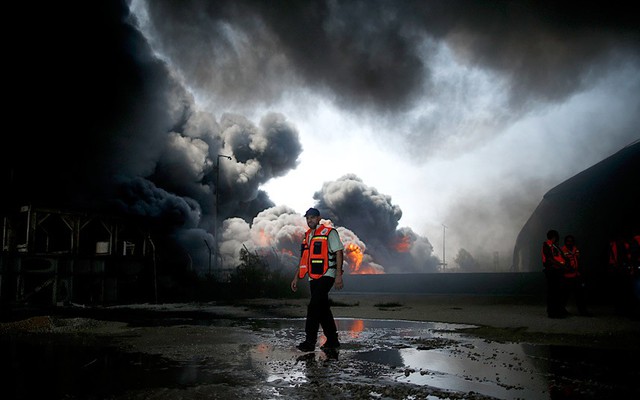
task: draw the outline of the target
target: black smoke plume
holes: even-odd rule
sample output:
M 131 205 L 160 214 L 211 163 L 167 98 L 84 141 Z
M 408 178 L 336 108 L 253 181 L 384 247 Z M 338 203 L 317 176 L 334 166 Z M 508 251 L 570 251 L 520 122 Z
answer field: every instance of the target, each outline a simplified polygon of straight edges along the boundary
M 5 66 L 9 82 L 6 119 L 11 121 L 2 137 L 3 210 L 27 204 L 120 212 L 147 218 L 188 250 L 194 266 L 206 265 L 207 247 L 218 224 L 222 252 L 230 255 L 249 240 L 259 248 L 273 248 L 284 259 L 295 255 L 281 255 L 293 239 L 278 230 L 274 242 L 261 244 L 254 228 L 270 220 L 304 229 L 300 215 L 274 204 L 260 186 L 296 167 L 302 149 L 296 125 L 270 107 L 300 87 L 319 92 L 355 113 L 384 117 L 380 137 L 394 141 L 419 163 L 435 150 L 443 136 L 474 145 L 508 122 L 545 104 L 558 103 L 594 85 L 609 68 L 621 66 L 637 69 L 640 44 L 640 24 L 631 4 L 603 7 L 586 2 L 577 8 L 565 3 L 541 1 L 483 2 L 449 1 L 356 1 L 306 2 L 133 0 L 129 1 L 10 4 L 5 13 L 21 21 L 9 28 Z M 365 259 L 385 269 L 433 270 L 435 263 L 429 241 L 398 225 L 401 208 L 354 176 L 349 175 L 324 185 L 315 197 L 319 207 L 367 252 Z M 423 97 L 436 103 L 444 97 L 450 106 L 460 102 L 466 93 L 452 93 L 436 79 L 433 68 L 440 42 L 446 42 L 459 64 L 486 69 L 499 77 L 506 96 L 504 111 L 488 119 L 490 129 L 466 142 L 467 120 L 445 107 L 434 113 L 422 115 L 407 129 L 394 129 L 407 108 Z M 616 136 L 637 136 L 637 117 L 629 117 Z M 474 214 L 476 227 L 491 223 L 492 212 Z M 579 150 L 590 152 L 593 141 L 574 141 Z M 508 198 L 527 205 L 534 200 L 518 194 Z M 511 204 L 504 213 L 520 209 L 518 204 Z

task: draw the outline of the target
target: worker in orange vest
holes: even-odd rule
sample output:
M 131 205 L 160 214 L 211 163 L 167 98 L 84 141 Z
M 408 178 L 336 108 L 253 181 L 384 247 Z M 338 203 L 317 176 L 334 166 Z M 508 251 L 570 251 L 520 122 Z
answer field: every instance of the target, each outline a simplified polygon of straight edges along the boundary
M 562 251 L 558 246 L 560 236 L 558 231 L 554 230 L 549 230 L 546 235 L 547 239 L 542 245 L 542 260 L 547 286 L 547 314 L 549 318 L 563 318 L 569 315 L 565 307 L 565 279 L 564 275 L 567 270 L 567 264 Z
M 340 344 L 338 338 L 337 327 L 330 307 L 329 292 L 334 285 L 337 290 L 343 289 L 343 255 L 344 247 L 336 229 L 320 223 L 321 218 L 319 210 L 311 207 L 304 215 L 309 228 L 306 232 L 301 247 L 301 257 L 298 269 L 290 285 L 292 290 L 297 291 L 298 281 L 308 275 L 311 298 L 307 308 L 307 313 L 305 325 L 305 340 L 296 346 L 300 350 L 306 352 L 314 351 L 320 326 L 327 340 L 320 348 L 325 351 L 336 351 Z
M 567 268 L 564 274 L 565 282 L 565 308 L 568 301 L 572 296 L 575 297 L 577 307 L 580 315 L 586 316 L 590 315 L 586 307 L 586 285 L 583 274 L 581 272 L 579 267 L 580 251 L 575 243 L 575 239 L 573 235 L 567 235 L 564 239 L 564 244 L 561 248 L 564 258 L 567 262 Z

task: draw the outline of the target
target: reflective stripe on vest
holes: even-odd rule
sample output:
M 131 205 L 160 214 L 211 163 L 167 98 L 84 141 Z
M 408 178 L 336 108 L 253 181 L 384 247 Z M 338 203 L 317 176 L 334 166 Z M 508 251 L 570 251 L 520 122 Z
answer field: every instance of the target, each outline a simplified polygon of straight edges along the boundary
M 561 264 L 565 264 L 565 260 L 563 256 L 562 251 L 550 240 L 544 241 L 544 245 L 550 247 L 552 256 L 557 262 Z M 542 260 L 543 264 L 546 264 L 546 259 L 544 252 L 543 250 L 542 253 Z M 560 267 L 554 266 L 553 267 L 554 269 L 558 269 Z
M 298 277 L 300 278 L 304 278 L 308 271 L 309 254 L 309 250 L 308 247 L 303 244 L 301 250 L 301 255 L 299 268 L 298 273 Z
M 567 278 L 574 278 L 579 275 L 578 264 L 578 257 L 579 251 L 576 246 L 571 251 L 566 245 L 561 248 L 564 255 L 565 259 L 569 261 L 569 268 L 567 272 L 563 275 Z

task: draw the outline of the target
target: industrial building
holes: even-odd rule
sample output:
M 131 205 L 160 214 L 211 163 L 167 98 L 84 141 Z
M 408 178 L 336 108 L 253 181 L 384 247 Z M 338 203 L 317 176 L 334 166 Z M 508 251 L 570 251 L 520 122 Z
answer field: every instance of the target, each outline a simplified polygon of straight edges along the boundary
M 148 232 L 135 222 L 118 217 L 25 205 L 3 215 L 2 248 L 0 259 L 0 296 L 3 306 L 8 307 L 35 305 L 41 306 L 88 305 L 105 305 L 123 302 L 152 301 L 155 288 L 155 248 Z

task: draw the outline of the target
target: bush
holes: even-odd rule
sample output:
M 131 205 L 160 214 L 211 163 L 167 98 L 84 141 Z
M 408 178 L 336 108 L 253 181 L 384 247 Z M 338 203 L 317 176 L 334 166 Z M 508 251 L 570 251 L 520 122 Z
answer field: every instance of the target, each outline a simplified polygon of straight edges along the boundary
M 290 288 L 290 284 L 292 277 L 292 273 L 288 271 L 284 271 L 280 268 L 272 268 L 262 257 L 243 248 L 240 251 L 240 263 L 230 277 L 226 294 L 227 298 L 231 299 L 248 298 L 298 298 L 305 295 L 304 290 L 293 293 Z

